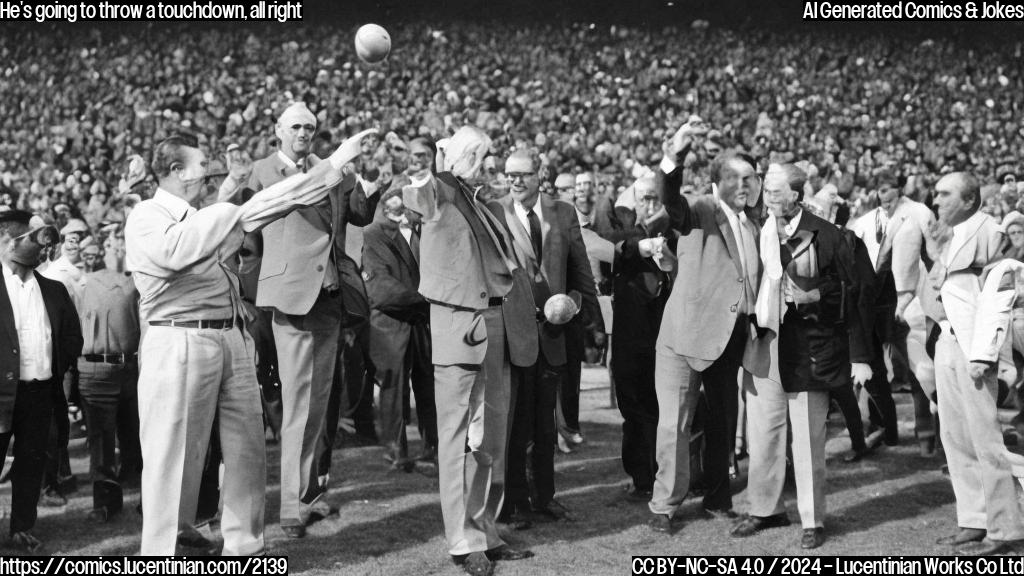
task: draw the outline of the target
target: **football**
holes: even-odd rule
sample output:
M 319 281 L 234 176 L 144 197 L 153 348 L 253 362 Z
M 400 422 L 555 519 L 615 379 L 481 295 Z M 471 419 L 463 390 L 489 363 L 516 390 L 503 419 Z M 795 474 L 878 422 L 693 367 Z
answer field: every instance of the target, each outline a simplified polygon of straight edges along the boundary
M 376 24 L 365 24 L 358 29 L 355 38 L 355 47 L 358 57 L 365 62 L 372 64 L 377 63 L 383 60 L 389 55 L 391 47 L 391 40 L 387 31 L 382 27 Z

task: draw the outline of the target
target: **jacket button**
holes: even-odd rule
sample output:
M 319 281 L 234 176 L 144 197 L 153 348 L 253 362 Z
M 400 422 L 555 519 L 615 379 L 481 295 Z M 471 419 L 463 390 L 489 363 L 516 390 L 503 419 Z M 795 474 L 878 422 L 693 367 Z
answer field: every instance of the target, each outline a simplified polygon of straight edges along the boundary
M 732 312 L 736 312 L 737 308 L 738 307 L 734 305 L 730 307 L 730 311 Z
M 744 281 L 745 280 L 741 277 L 739 277 L 738 280 L 739 283 L 743 283 Z
M 13 349 L 12 352 L 14 355 L 18 355 L 19 353 L 18 349 Z
M 319 265 L 316 267 L 316 271 L 319 272 L 323 271 L 324 270 L 324 266 L 323 265 Z
M 482 292 L 480 295 L 481 300 L 482 299 L 487 298 L 487 294 L 486 292 Z

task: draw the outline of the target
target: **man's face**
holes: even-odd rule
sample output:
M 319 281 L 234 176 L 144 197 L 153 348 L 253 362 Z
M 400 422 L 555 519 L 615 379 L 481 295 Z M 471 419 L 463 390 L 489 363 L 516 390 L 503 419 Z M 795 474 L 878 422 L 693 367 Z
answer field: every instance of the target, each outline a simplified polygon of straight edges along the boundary
M 595 186 L 593 180 L 589 179 L 580 180 L 578 179 L 575 186 L 576 190 L 577 196 L 580 194 L 591 195 L 594 193 Z
M 945 176 L 939 180 L 935 187 L 933 202 L 936 207 L 939 220 L 950 226 L 954 226 L 969 217 L 972 211 L 971 207 L 962 196 L 955 175 L 951 174 Z
M 878 192 L 878 196 L 881 208 L 891 217 L 896 209 L 899 196 L 899 190 L 894 184 L 883 184 Z
M 387 198 L 384 204 L 384 213 L 387 218 L 395 222 L 401 222 L 405 215 L 405 208 L 401 194 Z
M 737 211 L 742 210 L 746 205 L 748 197 L 757 193 L 758 181 L 753 166 L 740 159 L 731 159 L 723 166 L 721 178 L 718 187 L 720 199 L 727 205 Z
M 591 213 L 594 205 L 594 196 L 592 188 L 583 187 L 578 184 L 577 185 L 573 195 L 573 203 L 575 207 L 581 214 L 588 215 Z
M 66 256 L 72 263 L 76 263 L 80 261 L 80 249 L 79 244 L 82 238 L 82 234 L 76 232 L 65 235 L 61 249 L 61 253 Z
M 646 218 L 658 212 L 662 206 L 658 195 L 653 186 L 646 185 L 644 186 L 637 186 L 636 193 L 638 204 L 638 216 L 642 213 Z
M 792 189 L 784 172 L 780 171 L 772 171 L 766 176 L 764 192 L 764 197 L 765 205 L 772 214 L 778 218 L 787 216 L 792 213 L 798 201 L 798 192 Z
M 413 142 L 410 147 L 409 162 L 410 171 L 414 173 L 424 171 L 430 171 L 434 161 L 434 155 L 430 148 L 420 142 Z
M 1024 244 L 1024 224 L 1013 224 L 1007 229 L 1007 234 L 1011 243 L 1014 248 L 1021 248 Z
M 208 163 L 206 155 L 201 149 L 195 148 L 187 148 L 185 155 L 185 163 L 177 172 L 177 176 L 181 183 L 185 194 L 184 198 L 187 202 L 192 203 L 204 192 L 205 177 Z
M 82 260 L 84 264 L 84 270 L 87 272 L 95 271 L 102 260 L 102 256 L 98 246 L 92 245 L 82 251 Z
M 703 145 L 704 151 L 706 156 L 709 161 L 713 160 L 722 152 L 723 148 L 718 144 L 710 140 L 706 140 Z
M 535 205 L 539 192 L 539 179 L 532 160 L 526 157 L 518 156 L 512 156 L 507 160 L 505 168 L 510 187 L 510 192 L 514 201 L 521 203 L 525 207 L 530 208 Z
M 555 185 L 555 198 L 564 202 L 573 203 L 574 199 L 574 185 L 565 185 L 559 186 Z
M 311 151 L 312 141 L 316 131 L 316 125 L 309 123 L 297 121 L 287 126 L 278 124 L 276 134 L 281 142 L 281 150 L 292 159 L 304 158 Z

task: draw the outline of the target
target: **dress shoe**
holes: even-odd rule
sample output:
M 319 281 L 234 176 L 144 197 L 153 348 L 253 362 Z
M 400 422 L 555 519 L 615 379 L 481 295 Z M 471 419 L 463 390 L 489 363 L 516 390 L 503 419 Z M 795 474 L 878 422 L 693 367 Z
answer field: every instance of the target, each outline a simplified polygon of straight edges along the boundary
M 87 518 L 91 523 L 98 524 L 106 523 L 108 520 L 108 514 L 106 508 L 94 508 L 88 513 Z
M 38 505 L 42 507 L 61 507 L 67 505 L 67 498 L 52 488 L 48 488 L 43 493 L 40 498 Z
M 556 501 L 553 500 L 546 505 L 540 506 L 534 506 L 531 512 L 535 522 L 544 523 L 568 520 L 570 517 L 568 509 Z
M 494 571 L 493 563 L 489 560 L 484 552 L 475 552 L 464 556 L 455 558 L 455 563 L 463 567 L 463 570 L 472 576 L 492 576 Z
M 306 523 L 307 525 L 324 519 L 334 514 L 338 514 L 338 508 L 329 504 L 325 499 L 321 497 L 310 506 L 308 519 Z
M 207 550 L 212 548 L 213 544 L 206 538 L 193 526 L 189 526 L 179 530 L 177 537 L 177 544 L 182 547 Z
M 801 548 L 806 549 L 812 549 L 820 547 L 825 542 L 824 530 L 822 526 L 810 529 L 804 529 L 803 532 L 801 542 Z
M 675 533 L 678 529 L 678 526 L 673 517 L 666 514 L 655 514 L 648 523 L 648 525 L 653 531 L 671 535 Z
M 306 529 L 304 525 L 300 524 L 290 524 L 286 525 L 281 525 L 281 529 L 288 538 L 295 539 L 305 538 L 306 534 Z
M 498 523 L 508 525 L 511 529 L 516 531 L 525 530 L 532 528 L 532 522 L 518 507 L 505 505 L 496 520 Z
M 790 521 L 784 513 L 774 515 L 765 517 L 746 515 L 737 523 L 733 527 L 730 533 L 733 537 L 747 537 L 755 534 L 760 531 L 767 529 L 781 527 L 785 527 L 790 525 Z
M 624 489 L 625 497 L 629 502 L 646 503 L 650 501 L 652 497 L 652 489 L 641 489 L 632 483 L 628 483 Z
M 559 434 L 557 437 L 557 447 L 559 451 L 565 454 L 571 454 L 573 451 L 569 444 L 563 436 Z
M 436 462 L 425 460 L 417 460 L 412 464 L 415 471 L 425 476 L 435 478 L 439 476 L 439 471 Z
M 986 536 L 987 530 L 971 528 L 959 528 L 959 530 L 954 534 L 940 538 L 935 542 L 940 545 L 957 546 L 965 543 L 982 541 Z
M 739 515 L 732 509 L 724 510 L 726 509 L 710 509 L 704 508 L 703 513 L 712 519 L 717 520 L 735 520 Z
M 569 434 L 567 439 L 570 444 L 575 445 L 579 445 L 584 444 L 585 440 L 582 434 L 578 432 L 574 432 Z
M 987 556 L 1006 553 L 1018 550 L 1020 546 L 1024 541 L 1020 540 L 1006 541 L 991 540 L 987 538 L 977 541 L 967 542 L 954 547 L 955 551 L 958 555 L 969 556 Z
M 26 531 L 21 532 L 16 532 L 10 535 L 10 543 L 12 547 L 29 552 L 35 552 L 42 547 L 42 543 L 30 533 Z
M 843 463 L 855 463 L 860 461 L 872 453 L 872 449 L 866 446 L 860 449 L 853 450 L 848 454 L 843 457 Z
M 534 552 L 527 550 L 517 550 L 507 545 L 503 545 L 489 550 L 485 553 L 487 558 L 492 561 L 512 561 L 530 558 L 534 556 Z

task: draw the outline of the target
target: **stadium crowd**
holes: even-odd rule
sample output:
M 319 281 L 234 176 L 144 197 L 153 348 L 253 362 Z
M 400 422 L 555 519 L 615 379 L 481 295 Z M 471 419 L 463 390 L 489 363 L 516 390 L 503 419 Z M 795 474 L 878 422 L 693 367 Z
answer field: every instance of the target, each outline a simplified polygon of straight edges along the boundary
M 963 554 L 998 553 L 1024 538 L 996 407 L 1020 381 L 1024 331 L 1018 291 L 1024 230 L 1018 178 L 1024 129 L 1017 124 L 1021 44 L 965 49 L 957 40 L 719 29 L 699 21 L 690 27 L 655 29 L 498 23 L 394 27 L 392 58 L 378 66 L 357 63 L 347 35 L 319 26 L 68 28 L 59 34 L 4 24 L 0 53 L 0 258 L 11 305 L 0 398 L 0 443 L 15 438 L 11 540 L 23 550 L 36 551 L 35 504 L 60 506 L 75 483 L 68 464 L 69 409 L 82 412 L 89 442 L 94 521 L 107 522 L 122 509 L 124 486 L 142 482 L 143 554 L 174 554 L 175 545 L 204 543 L 191 524 L 217 512 L 219 464 L 224 554 L 262 554 L 264 477 L 263 434 L 282 444 L 281 530 L 302 539 L 307 525 L 334 512 L 324 497 L 340 418 L 351 420 L 362 441 L 382 444 L 392 469 L 438 476 L 449 554 L 471 574 L 490 574 L 494 562 L 530 556 L 501 542 L 495 522 L 519 529 L 567 517 L 555 496 L 554 454 L 585 443 L 579 421 L 580 365 L 605 354 L 623 417 L 622 465 L 631 479 L 625 497 L 649 504 L 656 532 L 678 531 L 676 512 L 687 494 L 701 492 L 706 513 L 729 521 L 735 538 L 790 524 L 781 496 L 788 464 L 796 478 L 804 549 L 824 544 L 824 421 L 834 400 L 849 427 L 854 462 L 881 444 L 898 445 L 892 389 L 906 386 L 914 393 L 916 437 L 925 456 L 937 453 L 936 413 L 958 507 L 958 531 L 946 541 Z M 733 510 L 730 483 L 739 456 L 750 456 L 750 509 L 742 518 Z M 410 392 L 414 397 L 421 451 L 409 453 Z M 704 473 L 690 482 L 692 447 Z

